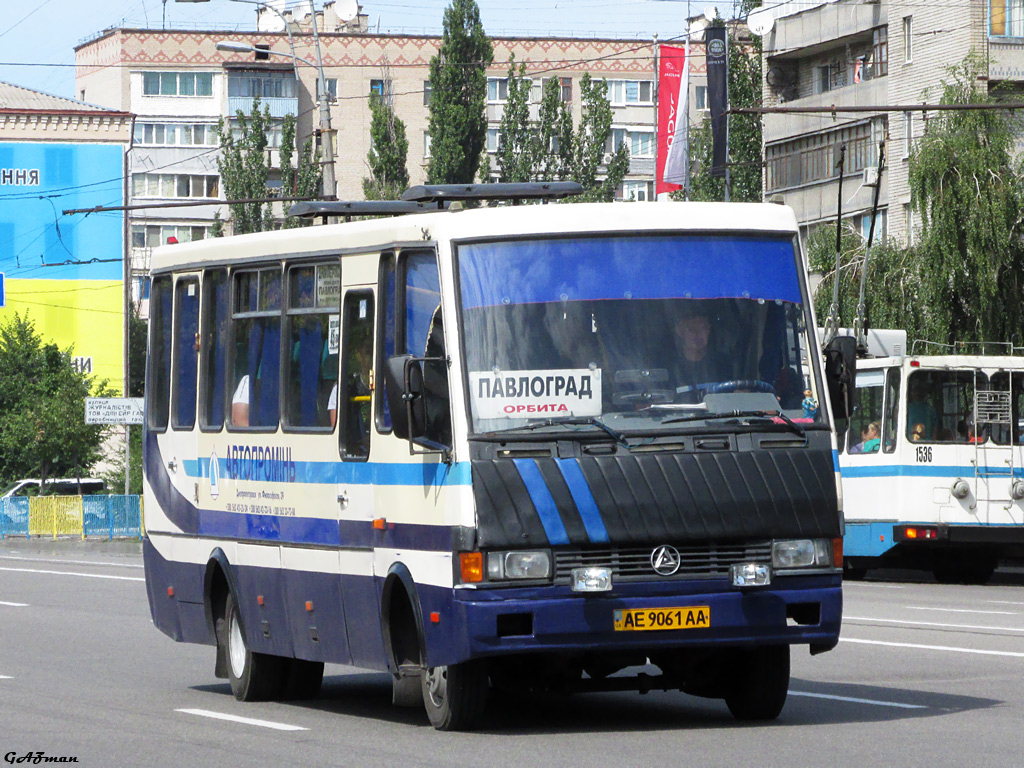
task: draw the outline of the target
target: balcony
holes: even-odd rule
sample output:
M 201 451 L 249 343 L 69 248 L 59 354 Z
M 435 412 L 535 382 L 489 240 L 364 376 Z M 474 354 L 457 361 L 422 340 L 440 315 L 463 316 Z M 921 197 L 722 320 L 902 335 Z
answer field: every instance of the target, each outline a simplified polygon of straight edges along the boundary
M 852 106 L 869 106 L 887 103 L 887 76 L 881 76 L 868 81 L 836 88 L 825 92 L 786 102 L 783 106 L 802 107 L 829 107 L 833 105 Z M 769 143 L 807 134 L 808 118 L 807 114 L 773 114 L 764 123 L 764 140 Z M 832 127 L 865 120 L 869 115 L 865 113 L 847 113 L 837 112 Z M 822 116 L 829 116 L 827 112 Z
M 865 36 L 870 39 L 872 29 L 887 25 L 887 6 L 881 3 L 845 2 L 841 1 L 821 6 L 804 12 L 778 19 L 772 31 L 765 38 L 764 49 L 784 52 L 769 58 L 776 61 L 798 58 L 803 58 L 840 43 L 850 43 Z
M 283 118 L 286 114 L 298 115 L 298 97 L 261 97 L 260 104 L 269 108 L 271 118 Z M 240 110 L 246 115 L 251 115 L 255 98 L 231 96 L 228 100 L 228 114 L 233 116 Z

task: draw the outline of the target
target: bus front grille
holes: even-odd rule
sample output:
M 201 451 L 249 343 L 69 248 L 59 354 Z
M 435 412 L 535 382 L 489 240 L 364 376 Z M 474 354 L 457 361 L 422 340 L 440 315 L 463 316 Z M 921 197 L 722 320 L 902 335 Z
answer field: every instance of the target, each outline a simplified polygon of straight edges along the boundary
M 654 570 L 652 555 L 659 546 L 560 549 L 554 552 L 554 580 L 556 584 L 568 585 L 572 569 L 590 567 L 608 567 L 612 569 L 613 582 L 646 581 L 661 579 L 683 579 L 728 578 L 731 564 L 746 562 L 771 562 L 771 541 L 757 541 L 756 542 L 681 546 L 674 547 L 679 556 L 679 568 L 671 575 L 662 575 Z

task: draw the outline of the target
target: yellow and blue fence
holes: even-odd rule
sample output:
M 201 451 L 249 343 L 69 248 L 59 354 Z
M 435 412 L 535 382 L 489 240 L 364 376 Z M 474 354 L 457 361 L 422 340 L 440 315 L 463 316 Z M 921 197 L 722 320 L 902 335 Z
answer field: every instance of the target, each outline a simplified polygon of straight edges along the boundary
M 10 537 L 30 538 L 34 536 L 58 538 L 84 538 L 88 537 L 121 538 L 142 538 L 145 532 L 141 497 L 137 495 L 96 495 L 92 496 L 59 496 L 25 497 L 0 499 L 0 540 Z

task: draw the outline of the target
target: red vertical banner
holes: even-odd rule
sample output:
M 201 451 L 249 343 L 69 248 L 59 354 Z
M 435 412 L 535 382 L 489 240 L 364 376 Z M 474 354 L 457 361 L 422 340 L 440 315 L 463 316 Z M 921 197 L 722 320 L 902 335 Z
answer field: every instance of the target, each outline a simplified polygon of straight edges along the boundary
M 685 182 L 688 163 L 688 151 L 686 130 L 688 82 L 687 50 L 683 48 L 661 45 L 659 50 L 658 113 L 658 145 L 656 179 L 656 194 L 660 195 L 680 189 Z

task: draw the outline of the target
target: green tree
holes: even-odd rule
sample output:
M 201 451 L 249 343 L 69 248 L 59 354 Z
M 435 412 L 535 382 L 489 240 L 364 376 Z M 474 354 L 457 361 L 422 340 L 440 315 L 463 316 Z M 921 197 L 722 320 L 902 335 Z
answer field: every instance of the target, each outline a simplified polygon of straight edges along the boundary
M 268 144 L 267 133 L 271 126 L 269 107 L 262 107 L 258 95 L 254 100 L 251 115 L 247 116 L 239 109 L 235 117 L 239 134 L 236 139 L 231 126 L 222 118 L 218 123 L 221 151 L 218 164 L 223 191 L 227 200 L 259 200 L 267 197 L 267 183 L 269 176 L 269 162 L 266 150 Z M 270 203 L 229 203 L 234 234 L 238 234 L 270 230 L 273 224 Z
M 315 197 L 320 194 L 322 187 L 322 169 L 320 165 L 320 148 L 314 149 L 312 136 L 308 137 L 300 150 L 296 153 L 296 117 L 288 113 L 283 119 L 282 130 L 282 141 L 280 149 L 280 159 L 282 179 L 282 191 L 284 197 Z M 284 228 L 293 228 L 313 225 L 313 220 L 291 217 L 285 217 Z M 293 156 L 297 154 L 297 161 L 293 163 Z M 290 204 L 285 204 L 286 210 Z
M 924 314 L 921 331 L 925 338 L 948 343 L 978 341 L 1020 341 L 1024 318 L 1024 246 L 1021 239 L 1024 187 L 1020 165 L 1014 159 L 1014 134 L 1020 122 L 1006 113 L 992 110 L 943 111 L 928 120 L 928 130 L 917 143 L 910 158 L 909 178 L 912 203 L 922 222 L 920 279 Z M 987 63 L 974 53 L 947 70 L 947 79 L 942 82 L 941 104 L 981 104 L 993 101 L 986 88 Z
M 531 83 L 525 76 L 525 64 L 520 64 L 517 71 L 513 54 L 510 60 L 507 82 L 507 99 L 504 105 L 499 128 L 499 140 L 496 158 L 500 182 L 527 182 L 535 179 L 538 168 L 538 149 L 536 132 L 530 121 L 529 106 Z
M 393 106 L 385 98 L 372 94 L 370 100 L 371 116 L 371 146 L 367 156 L 367 161 L 371 175 L 362 181 L 364 197 L 368 200 L 397 200 L 410 183 L 407 165 L 408 141 L 404 122 L 396 116 Z
M 730 201 L 759 202 L 762 198 L 762 141 L 761 118 L 756 114 L 732 114 L 729 118 L 729 161 Z M 760 37 L 740 40 L 733 34 L 728 43 L 728 87 L 730 107 L 759 107 L 762 103 L 761 92 L 762 74 L 762 41 Z M 690 199 L 702 201 L 721 201 L 725 199 L 725 178 L 710 175 L 712 148 L 710 119 L 705 119 L 700 126 L 690 132 L 691 183 Z M 741 18 L 761 4 L 759 0 L 742 0 L 740 11 Z M 680 190 L 672 194 L 673 198 L 682 199 L 684 192 Z
M 430 77 L 432 96 L 429 107 L 429 132 L 431 139 L 431 153 L 427 173 L 428 184 L 471 183 L 475 178 L 485 146 L 487 124 L 485 110 L 487 81 L 486 70 L 493 61 L 493 47 L 483 28 L 476 0 L 453 0 L 444 13 L 442 41 L 438 54 L 430 61 Z
M 566 180 L 570 174 L 574 130 L 572 116 L 568 103 L 562 99 L 561 86 L 558 77 L 551 77 L 545 83 L 542 90 L 542 98 L 539 108 L 537 133 L 540 155 L 538 173 L 541 178 L 553 180 Z
M 625 142 L 621 143 L 606 166 L 604 178 L 598 181 L 598 173 L 611 130 L 612 112 L 608 97 L 606 80 L 591 79 L 588 72 L 580 79 L 581 107 L 581 121 L 572 138 L 569 178 L 583 185 L 584 194 L 569 200 L 580 202 L 600 201 L 605 202 L 613 200 L 618 187 L 629 168 L 630 152 Z
M 114 394 L 106 382 L 97 382 L 95 378 L 79 372 L 71 365 L 72 349 L 60 350 L 56 345 L 44 342 L 29 317 L 16 314 L 8 323 L 0 327 L 0 480 L 7 482 L 26 476 L 37 476 L 44 480 L 61 475 L 86 475 L 102 455 L 104 426 L 84 424 L 85 398 L 89 396 L 110 396 Z

